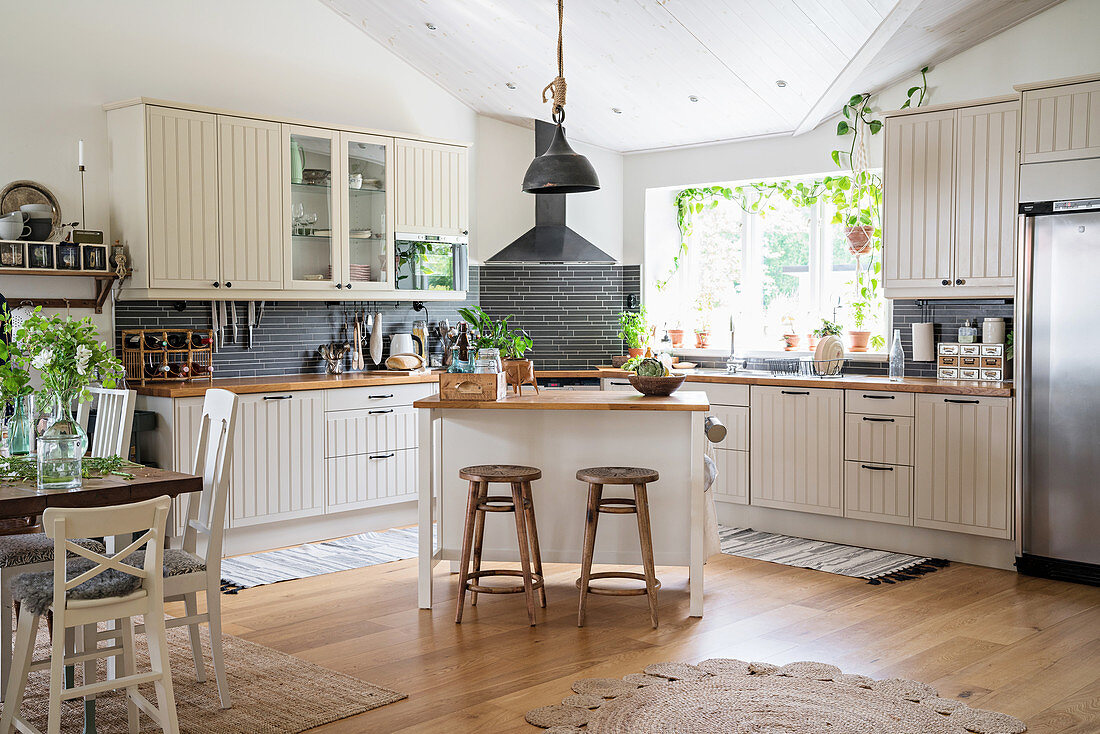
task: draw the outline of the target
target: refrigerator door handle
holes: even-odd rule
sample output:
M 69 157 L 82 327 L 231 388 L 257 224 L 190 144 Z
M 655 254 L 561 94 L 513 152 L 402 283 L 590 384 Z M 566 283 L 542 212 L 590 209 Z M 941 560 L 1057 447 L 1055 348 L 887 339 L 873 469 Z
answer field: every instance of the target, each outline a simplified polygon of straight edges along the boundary
M 1016 556 L 1021 557 L 1024 551 L 1026 491 L 1025 479 L 1027 470 L 1026 431 L 1028 416 L 1027 407 L 1029 371 L 1027 366 L 1028 358 L 1029 325 L 1031 309 L 1032 251 L 1035 218 L 1022 213 L 1018 218 L 1017 237 L 1017 272 L 1013 345 L 1015 449 L 1014 454 L 1014 536 Z

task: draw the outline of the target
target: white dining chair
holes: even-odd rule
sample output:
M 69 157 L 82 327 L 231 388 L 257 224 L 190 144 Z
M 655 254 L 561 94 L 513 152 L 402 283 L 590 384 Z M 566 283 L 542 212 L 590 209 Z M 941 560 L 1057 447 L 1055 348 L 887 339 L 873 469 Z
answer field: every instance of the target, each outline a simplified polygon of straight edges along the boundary
M 87 430 L 92 402 L 96 403 L 96 422 L 89 455 L 95 457 L 119 456 L 128 460 L 136 398 L 136 392 L 132 390 L 89 387 L 94 401 L 78 403 L 77 420 L 81 427 Z
M 60 733 L 62 701 L 125 687 L 129 733 L 139 732 L 139 711 L 149 715 L 166 734 L 179 734 L 164 621 L 163 550 L 170 497 L 164 496 L 142 502 L 101 508 L 49 508 L 42 514 L 45 533 L 54 543 L 53 571 L 20 574 L 12 583 L 12 593 L 19 606 L 14 665 L 0 722 L 0 734 L 9 734 L 15 725 L 19 731 L 39 733 L 19 712 L 30 672 L 49 669 L 48 734 Z M 96 681 L 97 659 L 119 654 L 114 647 L 100 648 L 96 641 L 98 623 L 122 619 L 119 638 L 123 665 L 118 678 Z M 138 538 L 111 556 L 91 551 L 71 539 L 95 534 L 116 535 L 140 533 Z M 146 623 L 150 670 L 140 673 L 136 670 L 131 617 L 143 614 Z M 41 615 L 52 612 L 51 655 L 48 661 L 32 660 Z M 81 686 L 66 687 L 65 666 L 83 663 L 84 679 Z M 77 655 L 65 641 L 68 630 L 83 629 L 83 651 Z M 157 700 L 155 705 L 139 692 L 138 685 L 153 683 Z M 131 566 L 133 555 L 141 549 L 141 564 Z M 66 559 L 67 552 L 82 556 L 73 562 Z

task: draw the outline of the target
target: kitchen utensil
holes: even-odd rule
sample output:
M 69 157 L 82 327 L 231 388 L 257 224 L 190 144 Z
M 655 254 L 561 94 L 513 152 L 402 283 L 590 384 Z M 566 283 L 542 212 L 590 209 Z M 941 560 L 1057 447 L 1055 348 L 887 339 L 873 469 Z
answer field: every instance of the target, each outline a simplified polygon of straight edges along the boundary
M 362 360 L 360 323 L 357 314 L 353 313 L 352 317 L 353 327 L 353 336 L 351 357 L 352 367 L 353 370 L 362 370 L 364 366 Z
M 419 354 L 415 348 L 413 335 L 408 333 L 398 333 L 391 336 L 389 352 L 391 356 L 401 354 Z
M 217 302 L 212 300 L 210 305 L 211 307 L 211 326 L 213 334 L 212 348 L 216 352 L 219 347 L 220 335 L 220 326 L 218 312 Z
M 343 360 L 350 348 L 347 344 L 331 343 L 320 347 L 318 351 L 326 363 L 326 369 L 329 374 L 338 374 L 343 372 Z
M 56 197 L 48 188 L 36 182 L 28 180 L 18 180 L 10 183 L 0 191 L 0 213 L 6 213 L 18 210 L 25 204 L 41 204 L 50 206 L 52 213 L 51 221 L 54 229 L 59 230 L 62 224 L 62 213 Z
M 234 301 L 228 302 L 228 307 L 230 310 L 230 321 L 232 329 L 232 342 L 236 345 L 238 337 L 238 332 L 237 309 Z
M 428 356 L 428 331 L 426 322 L 423 320 L 416 320 L 413 325 L 412 332 L 414 341 L 417 345 L 417 353 L 426 359 Z
M 220 344 L 224 349 L 225 343 L 225 331 L 228 327 L 228 318 L 226 305 L 226 301 L 219 301 L 219 340 Z
M 247 349 L 252 349 L 253 345 L 253 330 L 255 325 L 256 309 L 256 305 L 254 301 L 249 301 L 247 310 L 248 318 L 248 334 Z
M 372 320 L 372 329 L 370 341 L 370 353 L 372 362 L 376 365 L 381 364 L 383 357 L 383 344 L 382 340 L 383 334 L 383 322 L 381 312 L 376 312 Z
M 257 308 L 256 325 L 257 329 L 259 327 L 265 308 L 265 301 L 260 301 Z

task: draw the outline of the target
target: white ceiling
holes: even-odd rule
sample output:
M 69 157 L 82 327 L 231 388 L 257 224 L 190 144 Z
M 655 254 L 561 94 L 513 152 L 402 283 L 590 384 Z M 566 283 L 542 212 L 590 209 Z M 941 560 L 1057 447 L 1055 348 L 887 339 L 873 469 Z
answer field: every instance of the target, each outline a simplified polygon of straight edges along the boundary
M 875 91 L 912 74 L 923 65 L 941 61 L 1053 5 L 1061 0 L 567 0 L 565 6 L 565 76 L 568 82 L 567 123 L 571 138 L 623 152 L 809 130 L 836 113 L 843 101 L 857 91 Z M 541 103 L 541 90 L 556 74 L 557 7 L 554 0 L 320 0 L 482 114 L 521 124 L 550 117 L 550 105 Z

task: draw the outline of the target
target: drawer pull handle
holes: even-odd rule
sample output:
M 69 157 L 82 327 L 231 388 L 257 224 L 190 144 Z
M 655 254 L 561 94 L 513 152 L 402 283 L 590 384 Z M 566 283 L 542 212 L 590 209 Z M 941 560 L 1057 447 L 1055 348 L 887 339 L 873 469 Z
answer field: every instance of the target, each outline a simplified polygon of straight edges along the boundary
M 383 414 L 392 413 L 395 411 L 392 409 L 381 409 L 377 410 L 372 410 L 368 411 L 368 414 Z
M 392 394 L 384 394 L 382 395 L 369 395 L 367 399 L 385 399 L 392 398 L 395 396 Z
M 865 394 L 861 396 L 866 399 L 891 399 L 889 400 L 895 399 L 896 396 L 892 395 L 875 395 Z
M 945 398 L 944 401 L 946 403 L 963 404 L 980 404 L 980 401 L 976 399 L 955 399 Z
M 262 399 L 266 401 L 271 400 L 284 400 L 291 399 L 293 395 L 280 395 L 276 396 L 264 396 Z
M 611 386 L 612 385 L 619 386 L 627 386 L 632 384 L 630 382 L 614 381 L 610 381 Z
M 886 418 L 866 417 L 866 416 L 862 418 L 863 421 L 872 422 L 895 422 L 895 418 Z
M 386 454 L 376 455 L 372 455 L 367 458 L 372 460 L 379 459 L 384 459 L 393 457 L 396 454 L 391 452 Z
M 861 464 L 861 467 L 865 469 L 877 471 L 894 471 L 894 467 L 890 466 L 878 466 L 866 464 Z
M 810 395 L 810 391 L 794 391 L 782 390 L 781 393 L 787 395 Z

